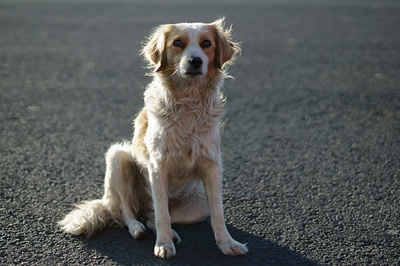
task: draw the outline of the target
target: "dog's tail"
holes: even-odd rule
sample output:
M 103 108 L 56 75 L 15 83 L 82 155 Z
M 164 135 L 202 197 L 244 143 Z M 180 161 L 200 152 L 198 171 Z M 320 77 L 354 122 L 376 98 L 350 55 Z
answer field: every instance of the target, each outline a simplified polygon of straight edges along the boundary
M 79 235 L 83 234 L 87 237 L 91 237 L 93 235 L 97 232 L 115 223 L 115 215 L 107 206 L 105 201 L 98 199 L 99 200 L 86 201 L 76 206 L 77 208 L 68 214 L 63 220 L 58 223 L 62 230 L 63 231 L 75 235 Z

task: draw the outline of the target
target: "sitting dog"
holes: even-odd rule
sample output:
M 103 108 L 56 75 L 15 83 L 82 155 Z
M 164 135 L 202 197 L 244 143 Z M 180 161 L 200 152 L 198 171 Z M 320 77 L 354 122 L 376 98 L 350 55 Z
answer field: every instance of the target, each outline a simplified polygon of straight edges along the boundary
M 105 192 L 102 199 L 84 202 L 59 222 L 63 231 L 76 235 L 83 234 L 89 236 L 113 223 L 126 224 L 130 233 L 136 240 L 145 234 L 146 228 L 140 220 L 156 233 L 155 256 L 166 259 L 176 254 L 174 242 L 179 243 L 181 238 L 170 226 L 174 223 L 188 224 L 202 221 L 211 215 L 211 223 L 218 247 L 226 255 L 245 255 L 248 250 L 245 244 L 241 244 L 232 238 L 227 230 L 224 220 L 222 197 L 222 169 L 220 146 L 220 120 L 222 115 L 223 100 L 221 88 L 226 77 L 225 67 L 231 63 L 240 49 L 239 44 L 232 41 L 230 29 L 224 29 L 223 18 L 210 24 L 198 23 L 187 23 L 163 25 L 156 28 L 146 43 L 142 52 L 153 70 L 153 80 L 147 87 L 144 94 L 144 107 L 134 121 L 134 135 L 132 143 L 114 144 L 106 154 Z

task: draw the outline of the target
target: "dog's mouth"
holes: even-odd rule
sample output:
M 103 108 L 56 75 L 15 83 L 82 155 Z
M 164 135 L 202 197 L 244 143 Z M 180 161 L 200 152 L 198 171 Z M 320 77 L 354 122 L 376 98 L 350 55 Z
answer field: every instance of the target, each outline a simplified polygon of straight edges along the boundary
M 193 70 L 188 70 L 190 71 L 186 71 L 184 74 L 185 76 L 194 77 L 201 76 L 203 73 L 201 71 Z

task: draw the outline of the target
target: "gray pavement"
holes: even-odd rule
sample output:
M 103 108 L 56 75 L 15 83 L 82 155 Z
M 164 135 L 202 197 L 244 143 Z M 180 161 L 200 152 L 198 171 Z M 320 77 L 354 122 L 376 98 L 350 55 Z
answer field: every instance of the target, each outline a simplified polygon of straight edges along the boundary
M 400 1 L 292 1 L 288 0 L 276 1 L 105 1 L 2 1 L 0 6 L 0 264 L 53 265 L 57 264 L 112 265 L 287 265 L 310 264 L 345 265 L 398 265 L 400 259 Z M 195 225 L 175 227 L 183 240 L 177 247 L 177 256 L 167 261 L 154 258 L 152 254 L 155 237 L 150 231 L 143 240 L 134 241 L 126 228 L 114 228 L 101 232 L 90 240 L 62 234 L 56 224 L 77 202 L 101 197 L 104 168 L 104 154 L 112 143 L 131 138 L 133 117 L 142 108 L 143 89 L 150 80 L 138 51 L 146 35 L 158 24 L 188 21 L 210 22 L 225 14 L 228 24 L 233 24 L 237 40 L 242 41 L 243 53 L 229 72 L 236 80 L 228 80 L 225 87 L 227 124 L 221 138 L 225 172 L 223 193 L 228 227 L 234 237 L 248 244 L 250 251 L 246 257 L 233 258 L 222 255 L 215 244 L 209 220 Z

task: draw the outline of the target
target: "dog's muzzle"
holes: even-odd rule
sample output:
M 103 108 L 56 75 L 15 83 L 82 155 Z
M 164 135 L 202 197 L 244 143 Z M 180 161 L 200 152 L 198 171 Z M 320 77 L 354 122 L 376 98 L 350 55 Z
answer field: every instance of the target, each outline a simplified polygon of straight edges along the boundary
M 194 76 L 203 74 L 201 70 L 201 67 L 203 63 L 203 60 L 199 57 L 191 57 L 188 62 L 190 67 L 189 68 L 186 72 L 187 75 L 191 75 Z

